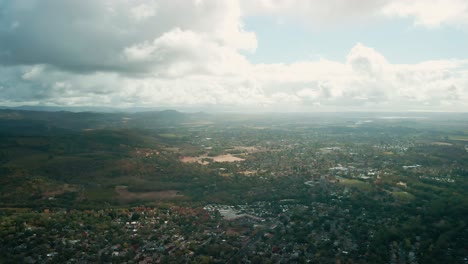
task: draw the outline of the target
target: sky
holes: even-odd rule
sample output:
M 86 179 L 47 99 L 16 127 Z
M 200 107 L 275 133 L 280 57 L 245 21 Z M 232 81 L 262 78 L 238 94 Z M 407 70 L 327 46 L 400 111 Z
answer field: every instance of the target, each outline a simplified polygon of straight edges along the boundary
M 468 112 L 468 0 L 246 0 L 0 0 L 0 106 L 34 105 L 57 106 L 151 107 L 178 109 L 206 109 L 224 111 L 302 112 L 339 111 L 445 111 Z

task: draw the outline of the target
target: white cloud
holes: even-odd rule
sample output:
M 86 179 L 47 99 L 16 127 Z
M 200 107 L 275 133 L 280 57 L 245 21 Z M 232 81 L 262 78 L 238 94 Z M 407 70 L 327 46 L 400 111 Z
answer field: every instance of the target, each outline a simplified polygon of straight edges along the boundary
M 24 65 L 47 64 L 70 71 L 83 72 L 105 71 L 126 73 L 145 72 L 153 65 L 145 63 L 136 63 L 136 60 L 122 60 L 121 52 L 126 49 L 129 57 L 142 61 L 147 54 L 141 48 L 161 38 L 190 37 L 199 41 L 206 41 L 206 48 L 216 45 L 235 52 L 239 50 L 254 51 L 257 45 L 255 34 L 244 30 L 241 20 L 241 12 L 237 1 L 224 1 L 210 0 L 202 1 L 170 0 L 82 0 L 78 1 L 68 0 L 61 1 L 53 0 L 22 0 L 14 1 L 0 0 L 0 59 L 0 63 L 6 65 Z
M 139 3 L 135 6 L 130 9 L 130 13 L 132 17 L 133 18 L 138 21 L 141 21 L 155 16 L 157 12 L 157 6 L 156 2 L 151 2 L 149 3 Z
M 223 45 L 210 35 L 188 31 L 184 31 L 179 28 L 175 28 L 150 42 L 144 42 L 125 48 L 123 54 L 129 63 L 146 64 L 145 68 L 154 75 L 173 78 L 193 74 L 211 73 L 212 74 L 238 74 L 240 69 L 248 70 L 249 62 L 234 49 L 228 46 Z
M 241 67 L 236 69 L 231 60 L 202 60 L 197 56 L 183 56 L 183 61 L 189 65 L 185 74 L 172 78 L 168 73 L 163 77 L 156 75 L 148 75 L 136 77 L 107 72 L 99 72 L 91 74 L 77 74 L 50 67 L 22 66 L 0 68 L 0 76 L 17 76 L 16 79 L 0 78 L 1 95 L 0 102 L 30 102 L 35 101 L 52 104 L 100 105 L 126 106 L 130 105 L 173 106 L 218 106 L 259 108 L 266 110 L 302 110 L 306 109 L 327 110 L 345 110 L 349 109 L 372 110 L 436 110 L 467 111 L 468 91 L 468 60 L 451 60 L 429 61 L 416 64 L 390 64 L 380 52 L 361 44 L 357 44 L 350 51 L 345 62 L 323 60 L 315 61 L 306 61 L 289 64 L 252 64 L 242 59 Z M 205 71 L 194 71 L 196 63 L 204 63 Z M 209 63 L 226 70 L 215 70 Z M 176 73 L 185 71 L 177 68 Z M 30 75 L 35 78 L 23 78 Z
M 371 76 L 377 76 L 382 75 L 388 66 L 388 63 L 384 56 L 379 53 L 372 48 L 367 47 L 359 43 L 354 46 L 350 52 L 347 57 L 347 63 L 352 69 L 354 71 L 361 74 L 365 74 Z
M 281 18 L 297 19 L 306 24 L 316 27 L 343 22 L 345 21 L 367 19 L 378 14 L 383 5 L 389 0 L 361 0 L 357 1 L 341 0 L 331 0 L 327 1 L 319 0 L 311 0 L 307 1 L 301 0 L 260 0 L 256 1 L 244 0 L 240 0 L 244 15 L 272 15 Z
M 19 104 L 32 103 L 78 105 L 108 105 L 117 106 L 140 105 L 173 107 L 182 105 L 244 107 L 272 110 L 421 110 L 449 110 L 468 111 L 468 60 L 446 60 L 428 61 L 415 64 L 393 64 L 376 50 L 359 43 L 352 47 L 344 61 L 321 60 L 305 60 L 289 64 L 252 64 L 240 51 L 254 52 L 257 46 L 256 35 L 243 29 L 242 15 L 261 14 L 278 16 L 280 20 L 298 13 L 304 23 L 334 23 L 329 19 L 353 19 L 357 17 L 369 18 L 380 15 L 391 16 L 410 16 L 415 18 L 415 23 L 426 26 L 465 23 L 462 2 L 454 0 L 437 16 L 417 1 L 347 1 L 343 0 L 325 1 L 273 0 L 254 1 L 180 0 L 130 0 L 82 1 L 32 0 L 0 1 L 0 6 L 9 13 L 0 17 L 0 104 Z
M 464 0 L 414 0 L 410 1 L 406 0 L 393 0 L 382 9 L 383 14 L 388 16 L 413 17 L 415 25 L 432 28 L 444 25 L 468 25 L 468 1 Z
M 22 75 L 22 79 L 25 80 L 32 80 L 35 78 L 39 77 L 43 71 L 45 67 L 44 65 L 35 65 L 29 69 Z
M 332 25 L 357 21 L 367 21 L 382 18 L 405 17 L 414 19 L 414 25 L 430 28 L 434 28 L 444 25 L 463 26 L 468 24 L 468 1 L 464 0 L 358 0 L 354 1 L 344 0 L 332 0 L 328 1 L 316 0 L 260 0 L 256 1 L 244 0 L 240 0 L 244 15 L 269 15 L 278 17 L 279 21 L 284 21 L 284 18 L 298 20 L 304 24 L 316 28 Z

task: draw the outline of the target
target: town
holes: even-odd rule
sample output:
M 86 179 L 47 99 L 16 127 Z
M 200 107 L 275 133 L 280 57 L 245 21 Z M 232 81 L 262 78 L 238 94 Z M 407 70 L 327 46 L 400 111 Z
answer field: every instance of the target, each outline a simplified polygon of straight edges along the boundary
M 205 117 L 159 122 L 142 130 L 137 115 L 131 117 L 123 116 L 123 122 L 96 129 L 85 122 L 53 131 L 37 129 L 32 131 L 2 131 L 2 203 L 0 212 L 1 262 L 8 263 L 394 263 L 437 263 L 444 260 L 455 263 L 468 263 L 467 195 L 468 155 L 465 141 L 452 138 L 463 125 L 454 129 L 440 120 L 435 120 L 444 130 L 435 131 L 421 128 L 429 121 L 402 122 L 356 117 L 352 120 L 340 119 L 331 124 L 312 119 L 299 125 L 289 125 L 282 120 L 258 119 L 239 122 L 216 121 L 218 116 Z

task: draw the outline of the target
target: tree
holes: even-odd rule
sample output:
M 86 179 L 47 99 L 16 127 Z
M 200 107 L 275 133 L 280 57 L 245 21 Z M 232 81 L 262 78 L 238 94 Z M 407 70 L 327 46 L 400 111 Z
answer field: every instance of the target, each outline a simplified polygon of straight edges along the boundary
M 140 214 L 136 213 L 133 213 L 131 219 L 133 221 L 138 221 L 140 218 Z

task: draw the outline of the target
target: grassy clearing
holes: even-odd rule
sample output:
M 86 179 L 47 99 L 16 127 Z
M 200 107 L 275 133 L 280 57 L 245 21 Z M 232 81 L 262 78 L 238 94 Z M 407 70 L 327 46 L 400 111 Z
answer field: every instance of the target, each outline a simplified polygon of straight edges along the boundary
M 392 192 L 392 195 L 397 199 L 403 201 L 411 201 L 415 199 L 414 195 L 411 194 L 407 192 L 402 191 L 398 191 L 396 192 Z
M 349 187 L 354 188 L 365 191 L 370 191 L 372 190 L 372 186 L 368 183 L 357 180 L 351 179 L 339 179 L 339 184 Z
M 168 139 L 179 139 L 184 137 L 182 135 L 178 135 L 173 133 L 166 133 L 162 134 L 158 134 L 160 137 Z
M 119 186 L 115 188 L 115 189 L 119 196 L 116 198 L 122 202 L 145 201 L 166 200 L 177 200 L 186 199 L 186 197 L 176 190 L 155 191 L 147 192 L 133 192 L 129 191 L 125 186 Z
M 35 168 L 43 166 L 44 163 L 48 161 L 49 157 L 49 155 L 45 153 L 41 153 L 31 152 L 22 157 L 18 157 L 18 158 L 12 160 L 6 164 L 6 166 L 11 167 L 17 167 L 22 168 L 26 167 L 31 168 Z
M 114 198 L 117 194 L 114 189 L 91 188 L 93 189 L 89 189 L 85 190 L 84 194 L 87 199 L 97 201 L 108 201 Z
M 468 136 L 456 135 L 458 136 L 449 136 L 450 141 L 451 140 L 462 141 L 468 141 Z

